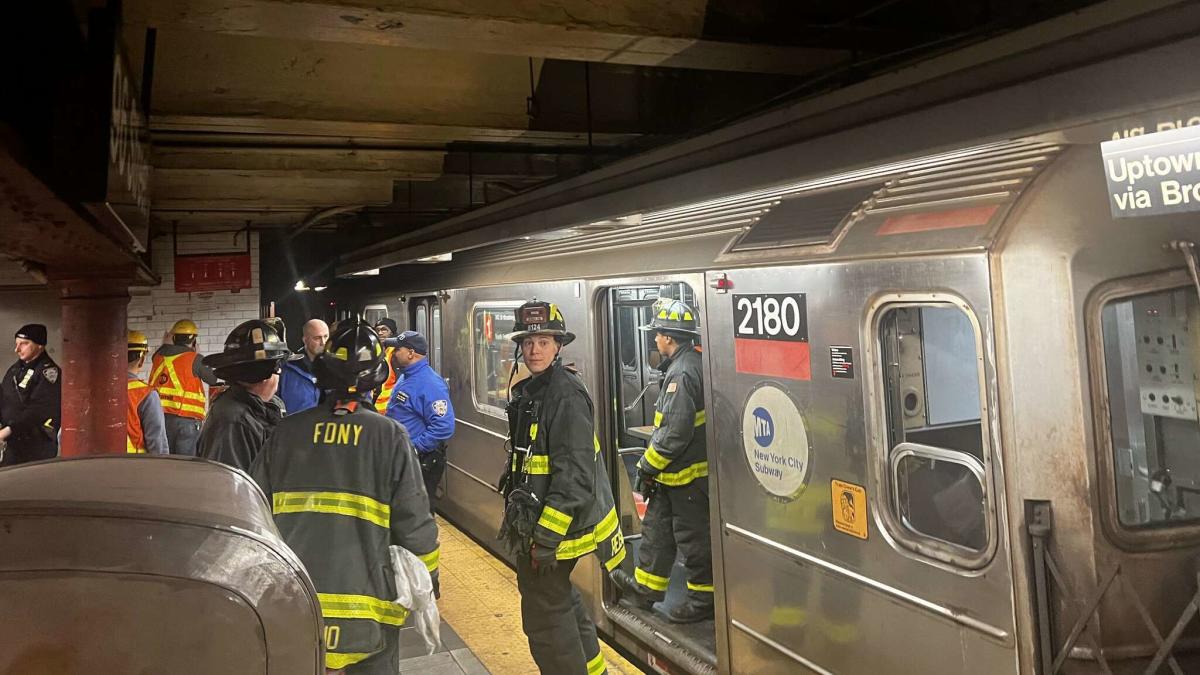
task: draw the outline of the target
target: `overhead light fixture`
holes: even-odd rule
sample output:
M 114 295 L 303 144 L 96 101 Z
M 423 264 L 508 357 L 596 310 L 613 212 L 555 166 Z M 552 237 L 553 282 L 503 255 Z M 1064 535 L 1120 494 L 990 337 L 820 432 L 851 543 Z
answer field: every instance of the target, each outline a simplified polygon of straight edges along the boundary
M 380 274 L 380 268 L 375 268 L 356 272 L 351 274 L 351 276 L 376 276 Z
M 313 290 L 317 292 L 321 292 L 327 288 L 326 286 L 316 286 L 312 288 L 314 289 Z
M 431 263 L 448 262 L 452 260 L 452 251 L 451 253 L 447 253 L 424 257 L 416 259 L 416 263 Z
M 294 286 L 294 290 L 298 292 L 303 292 L 311 290 L 302 278 L 296 282 Z

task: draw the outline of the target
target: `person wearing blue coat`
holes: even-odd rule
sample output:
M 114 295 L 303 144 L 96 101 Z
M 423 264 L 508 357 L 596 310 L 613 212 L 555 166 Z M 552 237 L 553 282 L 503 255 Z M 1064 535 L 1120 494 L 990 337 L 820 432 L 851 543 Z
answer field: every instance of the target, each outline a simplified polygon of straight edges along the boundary
M 312 368 L 313 361 L 324 349 L 329 337 L 329 329 L 326 323 L 318 319 L 307 321 L 303 328 L 303 352 L 285 362 L 281 372 L 277 394 L 284 404 L 288 416 L 317 406 L 320 401 L 321 391 Z
M 445 469 L 446 455 L 446 443 L 454 433 L 455 415 L 445 380 L 427 363 L 428 345 L 426 338 L 416 331 L 405 331 L 396 338 L 384 341 L 386 346 L 394 346 L 393 365 L 400 373 L 391 399 L 387 407 L 386 415 L 398 421 L 406 428 L 417 451 L 429 500 L 431 514 L 434 510 L 435 495 Z

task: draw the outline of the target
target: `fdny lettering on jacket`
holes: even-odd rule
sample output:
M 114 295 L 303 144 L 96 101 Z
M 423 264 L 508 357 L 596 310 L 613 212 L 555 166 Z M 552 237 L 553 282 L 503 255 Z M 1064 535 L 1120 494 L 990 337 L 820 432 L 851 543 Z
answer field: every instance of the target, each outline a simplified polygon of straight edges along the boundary
M 358 445 L 363 426 L 359 424 L 355 424 L 335 422 L 317 422 L 314 426 L 312 441 L 316 443 L 347 445 Z

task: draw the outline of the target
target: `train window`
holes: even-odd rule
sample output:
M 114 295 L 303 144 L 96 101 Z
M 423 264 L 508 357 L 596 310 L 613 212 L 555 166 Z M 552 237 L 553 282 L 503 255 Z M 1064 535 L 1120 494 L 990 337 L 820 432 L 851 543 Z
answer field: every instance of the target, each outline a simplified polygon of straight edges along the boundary
M 1194 287 L 1188 286 L 1109 301 L 1100 312 L 1111 432 L 1111 447 L 1118 519 L 1123 527 L 1135 529 L 1191 524 L 1200 519 L 1200 422 L 1196 405 L 1200 392 L 1200 343 L 1200 304 Z
M 432 308 L 432 320 L 431 329 L 430 352 L 431 364 L 436 371 L 442 373 L 442 340 L 441 309 L 440 305 L 436 304 Z
M 515 357 L 515 344 L 506 336 L 513 331 L 515 319 L 514 309 L 519 303 L 505 306 L 477 306 L 473 313 L 472 325 L 473 355 L 473 390 L 477 409 L 488 414 L 503 417 L 508 397 L 509 382 Z
M 879 334 L 886 413 L 888 483 L 893 520 L 902 531 L 897 539 L 927 555 L 958 564 L 971 565 L 982 562 L 980 556 L 988 550 L 990 525 L 985 473 L 985 444 L 981 390 L 981 362 L 978 334 L 971 317 L 959 306 L 946 303 L 887 305 L 879 315 Z
M 413 331 L 415 330 L 424 335 L 428 335 L 427 318 L 427 308 L 425 304 L 421 303 L 416 306 L 415 310 Z

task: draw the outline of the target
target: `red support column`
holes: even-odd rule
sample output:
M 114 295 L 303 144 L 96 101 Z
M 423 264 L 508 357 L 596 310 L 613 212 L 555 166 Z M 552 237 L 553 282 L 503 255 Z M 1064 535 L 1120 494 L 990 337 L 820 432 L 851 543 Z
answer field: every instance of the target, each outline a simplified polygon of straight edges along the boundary
M 126 452 L 127 358 L 127 330 L 126 321 L 130 279 L 125 278 L 55 279 L 62 301 L 62 353 L 58 360 L 63 372 L 61 457 Z

